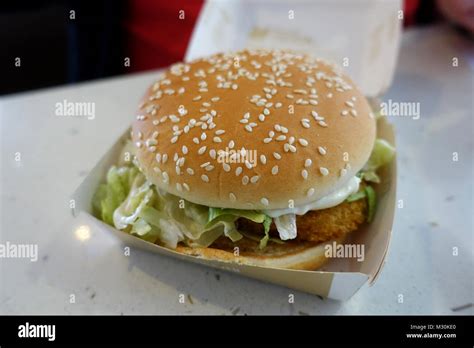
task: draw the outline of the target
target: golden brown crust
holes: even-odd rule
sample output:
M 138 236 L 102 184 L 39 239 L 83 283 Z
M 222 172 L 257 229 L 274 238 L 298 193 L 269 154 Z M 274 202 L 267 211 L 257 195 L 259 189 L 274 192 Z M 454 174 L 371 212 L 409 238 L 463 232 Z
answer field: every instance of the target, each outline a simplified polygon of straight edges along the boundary
M 315 242 L 323 242 L 342 237 L 355 230 L 366 220 L 366 199 L 362 199 L 352 202 L 345 202 L 331 208 L 320 210 L 310 211 L 303 215 L 297 217 L 296 221 L 297 229 L 297 240 Z M 241 230 L 259 234 L 263 234 L 263 229 L 262 224 L 258 224 L 246 219 L 238 219 L 238 226 Z M 279 236 L 275 224 L 273 222 L 270 230 L 271 235 Z
M 220 54 L 186 64 L 175 65 L 148 90 L 132 132 L 133 142 L 138 145 L 137 156 L 140 165 L 149 180 L 162 189 L 192 202 L 210 206 L 243 209 L 273 209 L 286 208 L 290 199 L 297 206 L 322 197 L 344 185 L 365 163 L 369 156 L 375 139 L 375 123 L 367 100 L 348 77 L 326 62 L 306 56 L 280 51 L 243 51 L 232 54 Z M 243 163 L 220 163 L 215 153 L 230 148 L 255 150 L 258 158 L 254 167 L 248 167 Z

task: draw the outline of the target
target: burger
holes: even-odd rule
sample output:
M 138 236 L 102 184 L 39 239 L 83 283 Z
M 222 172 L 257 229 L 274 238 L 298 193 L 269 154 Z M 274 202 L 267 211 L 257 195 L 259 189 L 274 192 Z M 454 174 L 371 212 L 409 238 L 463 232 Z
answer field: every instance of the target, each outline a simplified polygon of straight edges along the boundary
M 99 186 L 92 202 L 95 215 L 106 223 L 124 232 L 181 253 L 207 259 L 268 267 L 313 270 L 325 263 L 324 246 L 335 241 L 342 243 L 349 234 L 373 219 L 377 200 L 374 188 L 380 181 L 377 170 L 393 159 L 394 148 L 384 140 L 376 138 L 376 117 L 368 101 L 349 78 L 331 63 L 302 54 L 283 50 L 244 50 L 238 52 L 214 55 L 187 63 L 176 64 L 160 76 L 145 94 L 117 164 L 109 169 L 104 183 Z

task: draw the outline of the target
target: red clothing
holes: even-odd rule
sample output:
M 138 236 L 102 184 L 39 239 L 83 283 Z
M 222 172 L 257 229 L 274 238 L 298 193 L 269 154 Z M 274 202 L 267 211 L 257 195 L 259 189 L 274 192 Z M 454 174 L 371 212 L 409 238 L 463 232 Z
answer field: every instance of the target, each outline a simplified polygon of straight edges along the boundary
M 202 8 L 204 0 L 134 0 L 129 2 L 125 23 L 127 46 L 127 55 L 131 60 L 131 66 L 127 69 L 131 71 L 143 71 L 167 66 L 183 59 L 197 19 Z M 415 24 L 418 20 L 417 15 L 425 4 L 425 11 L 434 11 L 434 2 L 430 5 L 419 0 L 404 0 L 404 26 Z M 180 19 L 180 12 L 184 10 L 184 19 Z
M 203 4 L 203 0 L 171 0 L 167 1 L 145 0 L 135 0 L 129 2 L 125 23 L 127 46 L 127 55 L 130 59 L 130 71 L 140 71 L 164 67 L 183 59 L 196 21 Z M 179 18 L 184 12 L 184 19 Z

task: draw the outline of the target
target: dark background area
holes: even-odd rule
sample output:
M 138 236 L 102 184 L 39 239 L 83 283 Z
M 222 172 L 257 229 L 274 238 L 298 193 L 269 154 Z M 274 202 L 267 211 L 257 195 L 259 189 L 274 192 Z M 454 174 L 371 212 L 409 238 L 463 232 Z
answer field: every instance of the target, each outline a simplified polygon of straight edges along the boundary
M 0 51 L 0 94 L 10 93 L 67 83 L 71 83 L 123 73 L 124 35 L 122 20 L 125 5 L 124 1 L 101 0 L 97 1 L 52 1 L 38 0 L 36 1 L 0 2 L 0 41 L 3 47 Z M 20 57 L 20 67 L 16 66 L 17 62 Z
M 98 0 L 94 1 L 64 0 L 20 0 L 0 2 L 0 95 L 112 76 L 125 73 L 141 71 L 164 67 L 182 59 L 204 0 Z M 440 19 L 435 0 L 404 0 L 404 26 L 430 24 Z M 179 19 L 178 15 L 181 10 L 186 12 L 185 20 Z M 124 64 L 126 58 L 130 58 L 132 62 L 129 67 Z

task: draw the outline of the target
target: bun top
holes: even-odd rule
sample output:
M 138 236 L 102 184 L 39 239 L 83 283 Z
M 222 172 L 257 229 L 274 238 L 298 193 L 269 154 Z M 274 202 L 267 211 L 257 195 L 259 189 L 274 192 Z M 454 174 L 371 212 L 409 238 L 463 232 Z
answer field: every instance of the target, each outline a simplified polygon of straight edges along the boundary
M 149 180 L 161 189 L 195 203 L 216 207 L 243 209 L 279 209 L 316 200 L 341 187 L 364 166 L 369 157 L 375 140 L 376 124 L 368 102 L 352 81 L 334 66 L 320 59 L 286 51 L 247 50 L 229 54 L 218 54 L 188 63 L 175 64 L 150 87 L 144 98 L 132 129 L 132 139 L 137 148 L 137 162 Z

